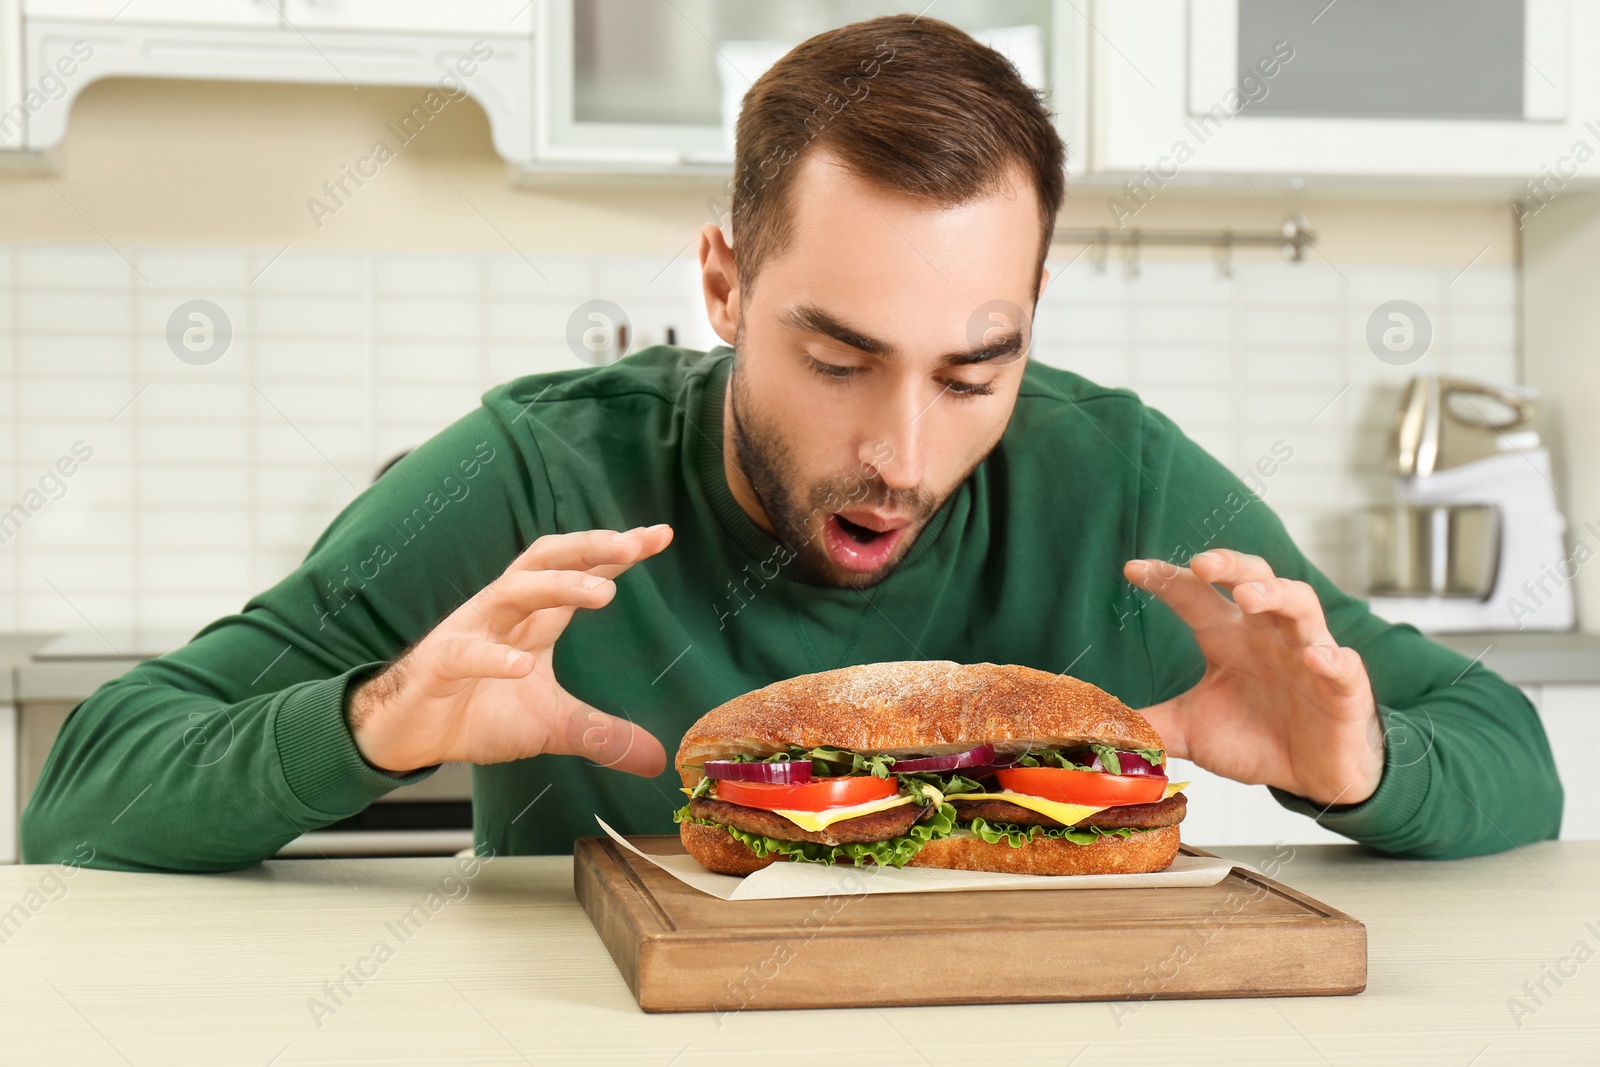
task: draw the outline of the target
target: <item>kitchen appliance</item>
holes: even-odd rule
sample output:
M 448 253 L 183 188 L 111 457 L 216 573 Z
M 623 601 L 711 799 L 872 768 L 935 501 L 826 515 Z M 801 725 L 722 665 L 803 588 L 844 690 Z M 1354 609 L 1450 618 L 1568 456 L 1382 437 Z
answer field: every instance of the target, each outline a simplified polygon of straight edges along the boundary
M 1397 414 L 1391 452 L 1396 501 L 1366 508 L 1361 538 L 1363 586 L 1373 612 L 1383 618 L 1411 624 L 1426 633 L 1572 629 L 1575 621 L 1572 580 L 1576 567 L 1564 549 L 1565 520 L 1557 506 L 1549 455 L 1535 427 L 1536 391 L 1461 378 L 1419 374 L 1409 382 Z

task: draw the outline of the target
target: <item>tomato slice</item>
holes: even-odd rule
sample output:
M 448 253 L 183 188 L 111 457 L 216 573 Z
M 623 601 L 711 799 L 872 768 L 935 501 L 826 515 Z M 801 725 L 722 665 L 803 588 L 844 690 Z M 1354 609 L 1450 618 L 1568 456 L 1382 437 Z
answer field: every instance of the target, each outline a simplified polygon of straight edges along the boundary
M 770 810 L 789 810 L 820 811 L 835 807 L 851 806 L 894 796 L 899 792 L 899 782 L 894 778 L 885 779 L 872 776 L 840 776 L 815 779 L 807 783 L 796 785 L 725 780 L 719 780 L 714 787 L 716 798 L 731 803 Z
M 1150 803 L 1162 800 L 1168 783 L 1168 777 L 1152 775 L 1113 775 L 1105 772 L 1072 770 L 1054 767 L 1014 767 L 997 770 L 996 775 L 1001 786 L 1005 789 L 1065 803 L 1102 807 Z

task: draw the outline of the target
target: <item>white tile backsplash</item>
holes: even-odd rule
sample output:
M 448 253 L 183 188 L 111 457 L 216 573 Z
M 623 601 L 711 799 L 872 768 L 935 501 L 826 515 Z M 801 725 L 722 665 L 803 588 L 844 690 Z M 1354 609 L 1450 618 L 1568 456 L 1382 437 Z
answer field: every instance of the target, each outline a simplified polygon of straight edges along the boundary
M 1088 257 L 1048 264 L 1054 274 L 1038 311 L 1034 357 L 1079 372 L 1103 384 L 1127 386 L 1167 414 L 1222 463 L 1241 473 L 1281 439 L 1295 452 L 1268 484 L 1267 499 L 1306 554 L 1344 588 L 1354 588 L 1354 514 L 1361 506 L 1390 498 L 1391 478 L 1386 467 L 1390 430 L 1403 386 L 1416 373 L 1442 373 L 1519 384 L 1517 271 L 1510 267 L 1448 268 L 1341 264 L 1336 268 L 1313 257 L 1299 264 L 1242 263 L 1227 277 L 1207 262 L 1149 262 L 1131 279 L 1114 259 L 1102 270 Z M 1406 367 L 1380 361 L 1366 346 L 1367 321 L 1377 305 L 1395 299 L 1412 299 L 1430 316 L 1434 341 L 1425 356 Z
M 567 319 L 580 302 L 604 297 L 629 309 L 635 348 L 662 341 L 670 324 L 679 343 L 702 349 L 719 343 L 706 323 L 693 248 L 672 257 L 313 253 L 267 249 L 109 249 L 0 245 L 0 516 L 25 497 L 78 440 L 95 452 L 18 530 L 0 526 L 0 628 L 196 629 L 292 570 L 324 527 L 392 454 L 416 445 L 476 405 L 483 390 L 515 376 L 578 366 L 566 345 Z M 1419 369 L 1517 382 L 1517 274 L 1512 268 L 1475 266 L 1464 272 L 1417 267 L 1244 263 L 1226 278 L 1209 262 L 1151 261 L 1130 279 L 1115 259 L 1101 272 L 1092 255 L 1056 262 L 1036 320 L 1035 357 L 1107 385 L 1133 387 L 1230 468 L 1241 472 L 1280 439 L 1296 451 L 1269 484 L 1268 500 L 1309 555 L 1338 582 L 1351 581 L 1350 513 L 1388 487 L 1382 464 L 1399 389 Z M 1390 367 L 1366 351 L 1365 325 L 1373 306 L 1399 296 L 1419 302 L 1434 320 L 1434 348 L 1413 367 Z M 233 324 L 231 348 L 211 365 L 195 366 L 176 359 L 165 343 L 166 322 L 178 304 L 198 297 L 218 303 Z

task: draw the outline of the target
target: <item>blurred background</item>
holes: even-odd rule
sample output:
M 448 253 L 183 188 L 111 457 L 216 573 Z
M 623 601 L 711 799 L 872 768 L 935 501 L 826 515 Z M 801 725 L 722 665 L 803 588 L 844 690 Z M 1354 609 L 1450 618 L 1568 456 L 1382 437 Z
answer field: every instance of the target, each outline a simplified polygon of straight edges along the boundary
M 1061 0 L 914 3 L 682 0 L 0 0 L 0 860 L 15 859 L 14 821 L 63 716 L 99 683 L 172 646 L 291 571 L 329 520 L 393 458 L 474 407 L 484 389 L 515 376 L 605 362 L 657 342 L 711 348 L 694 253 L 699 227 L 727 221 L 732 123 L 747 85 L 790 46 L 830 26 L 900 10 L 950 20 L 999 49 L 1049 98 L 1069 147 L 1069 189 L 1035 322 L 1033 358 L 1139 393 L 1251 485 L 1334 582 L 1520 684 L 1547 721 L 1568 793 L 1564 836 L 1600 838 L 1600 794 L 1585 773 L 1600 755 L 1600 579 L 1585 568 L 1600 543 L 1600 162 L 1600 4 L 1593 0 L 1498 0 L 1402 5 L 1363 0 Z M 465 844 L 466 775 L 455 767 L 313 844 L 322 849 L 431 850 Z M 1184 824 L 1195 843 L 1336 840 L 1253 789 L 1194 773 L 1209 792 Z M 600 345 L 568 343 L 596 326 Z M 1219 534 L 1197 527 L 1194 552 Z

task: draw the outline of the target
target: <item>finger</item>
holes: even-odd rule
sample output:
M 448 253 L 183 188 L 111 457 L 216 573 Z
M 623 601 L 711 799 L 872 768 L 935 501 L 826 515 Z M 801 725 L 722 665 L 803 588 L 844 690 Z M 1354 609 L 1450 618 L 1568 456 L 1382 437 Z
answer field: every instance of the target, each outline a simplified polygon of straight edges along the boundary
M 655 777 L 666 767 L 666 753 L 659 740 L 647 731 L 626 719 L 611 715 L 569 696 L 561 714 L 564 720 L 552 734 L 548 753 L 581 756 L 601 766 L 646 777 Z
M 1170 758 L 1188 758 L 1187 741 L 1174 700 L 1170 700 L 1139 710 L 1138 714 L 1145 718 L 1161 737 L 1165 754 Z
M 484 678 L 511 679 L 525 677 L 534 668 L 534 658 L 524 651 L 501 643 L 480 638 L 457 637 L 445 639 L 440 645 L 435 662 L 436 670 L 445 678 L 455 680 L 468 680 Z
M 1239 609 L 1247 615 L 1276 614 L 1289 620 L 1306 645 L 1333 646 L 1337 644 L 1327 627 L 1325 615 L 1314 588 L 1304 581 L 1282 578 L 1271 578 L 1244 582 L 1233 589 L 1234 600 Z
M 1230 587 L 1248 581 L 1265 580 L 1276 576 L 1270 565 L 1263 557 L 1224 548 L 1214 548 L 1194 555 L 1188 562 L 1189 568 L 1206 581 Z
M 1187 568 L 1159 560 L 1133 560 L 1124 565 L 1124 574 L 1131 582 L 1152 593 L 1169 606 L 1193 631 L 1198 632 L 1236 620 L 1240 611 L 1210 583 L 1200 578 Z
M 1361 691 L 1366 678 L 1364 662 L 1354 649 L 1333 645 L 1319 645 L 1306 646 L 1302 653 L 1302 660 L 1309 669 L 1340 689 L 1353 693 Z
M 623 538 L 636 538 L 639 546 L 635 557 L 627 562 L 619 564 L 604 564 L 589 568 L 591 572 L 607 578 L 615 578 L 635 564 L 651 557 L 664 550 L 671 542 L 674 536 L 674 530 L 670 525 L 662 523 L 651 527 L 640 528 L 623 533 Z
M 509 565 L 506 572 L 534 570 L 589 570 L 599 568 L 616 568 L 607 572 L 595 571 L 605 577 L 613 577 L 628 566 L 665 548 L 672 538 L 672 528 L 665 524 L 625 531 L 595 530 L 545 535 L 537 539 Z
M 579 570 L 539 570 L 507 573 L 487 587 L 478 609 L 485 625 L 500 637 L 536 613 L 550 608 L 599 608 L 610 602 L 616 591 L 615 583 L 606 578 Z

